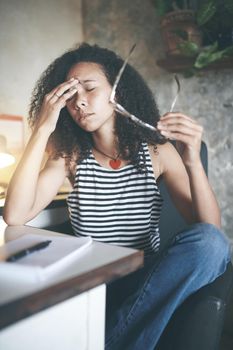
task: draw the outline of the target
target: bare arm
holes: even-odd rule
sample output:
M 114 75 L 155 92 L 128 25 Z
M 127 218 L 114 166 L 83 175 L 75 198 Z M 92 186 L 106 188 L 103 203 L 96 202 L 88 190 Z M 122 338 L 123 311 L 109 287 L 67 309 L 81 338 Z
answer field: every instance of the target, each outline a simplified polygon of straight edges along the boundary
M 60 159 L 56 161 L 48 161 L 42 171 L 40 171 L 40 166 L 42 161 L 43 155 L 42 151 L 44 138 L 40 138 L 37 132 L 30 141 L 22 159 L 15 172 L 8 188 L 6 200 L 3 215 L 4 219 L 8 225 L 19 225 L 24 224 L 35 216 L 48 204 L 49 204 L 56 194 L 59 188 L 62 184 L 66 176 L 64 159 Z
M 37 126 L 32 135 L 25 150 L 24 154 L 13 176 L 8 188 L 3 216 L 7 224 L 12 225 L 18 225 L 23 224 L 31 219 L 36 215 L 53 199 L 66 176 L 65 163 L 64 159 L 60 159 L 55 161 L 48 161 L 43 170 L 40 171 L 44 154 L 49 137 L 54 130 L 59 116 L 60 110 L 66 105 L 66 100 L 72 96 L 76 90 L 74 89 L 64 93 L 68 89 L 77 85 L 77 81 L 72 80 L 68 82 L 63 83 L 46 95 L 38 119 Z M 60 96 L 59 98 L 56 94 Z
M 205 222 L 213 224 L 220 227 L 220 213 L 218 204 L 202 165 L 200 157 L 200 148 L 203 128 L 189 117 L 180 113 L 170 113 L 161 118 L 161 123 L 159 123 L 159 127 L 164 136 L 171 138 L 176 140 L 180 155 L 171 144 L 164 145 L 159 147 L 159 151 L 162 170 L 165 182 L 169 192 L 177 208 L 188 222 Z

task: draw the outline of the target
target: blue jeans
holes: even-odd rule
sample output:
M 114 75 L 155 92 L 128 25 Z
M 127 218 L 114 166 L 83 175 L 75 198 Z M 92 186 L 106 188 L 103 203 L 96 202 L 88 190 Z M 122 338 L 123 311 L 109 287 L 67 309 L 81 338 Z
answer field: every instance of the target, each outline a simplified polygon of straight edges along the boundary
M 230 260 L 230 246 L 228 240 L 225 235 L 218 230 L 215 226 L 209 224 L 202 223 L 191 226 L 189 229 L 177 234 L 166 250 L 161 254 L 156 254 L 145 259 L 145 263 L 143 268 L 109 285 L 107 289 L 106 332 L 106 350 L 138 350 L 145 349 L 149 350 L 154 349 L 161 335 L 173 313 L 184 300 L 193 293 L 205 285 L 213 281 L 225 271 L 227 264 Z

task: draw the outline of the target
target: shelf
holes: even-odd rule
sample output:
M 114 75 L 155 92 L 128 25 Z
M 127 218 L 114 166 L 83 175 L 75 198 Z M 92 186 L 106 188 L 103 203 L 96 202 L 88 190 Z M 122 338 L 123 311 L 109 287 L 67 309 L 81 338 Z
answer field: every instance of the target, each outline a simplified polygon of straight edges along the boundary
M 158 66 L 170 72 L 175 73 L 182 72 L 192 67 L 193 64 L 195 60 L 195 58 L 191 58 L 182 56 L 176 56 L 172 55 L 174 56 L 167 56 L 166 58 L 158 60 L 157 63 Z M 225 58 L 219 61 L 212 63 L 206 67 L 200 70 L 216 70 L 229 69 L 233 69 L 233 57 L 228 57 L 230 58 Z

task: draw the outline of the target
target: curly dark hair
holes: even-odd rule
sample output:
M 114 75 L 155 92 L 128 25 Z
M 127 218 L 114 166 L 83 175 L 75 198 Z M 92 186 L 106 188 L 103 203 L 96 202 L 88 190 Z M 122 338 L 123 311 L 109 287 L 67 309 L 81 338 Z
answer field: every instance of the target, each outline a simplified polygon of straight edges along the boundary
M 31 127 L 35 127 L 40 109 L 45 95 L 58 85 L 65 81 L 68 74 L 72 66 L 80 62 L 89 62 L 98 64 L 105 74 L 107 79 L 112 87 L 116 77 L 124 61 L 112 51 L 95 45 L 90 45 L 86 43 L 82 43 L 79 47 L 66 52 L 51 63 L 39 79 L 33 91 L 30 107 L 28 120 Z M 133 67 L 127 64 L 116 91 L 116 100 L 130 112 L 138 117 L 143 121 L 152 125 L 156 126 L 160 116 L 157 106 L 152 93 L 143 79 Z M 52 134 L 49 139 L 47 148 L 50 149 L 50 153 L 53 158 L 66 157 L 68 161 L 78 154 L 78 164 L 87 157 L 93 145 L 91 134 L 78 126 L 70 116 L 66 107 L 61 110 L 55 131 Z M 115 126 L 115 134 L 117 138 L 119 150 L 122 158 L 130 161 L 140 169 L 144 168 L 145 160 L 145 154 L 141 163 L 139 160 L 139 150 L 143 151 L 142 142 L 146 142 L 156 148 L 156 144 L 161 144 L 167 141 L 160 134 L 138 126 L 130 120 L 116 113 Z

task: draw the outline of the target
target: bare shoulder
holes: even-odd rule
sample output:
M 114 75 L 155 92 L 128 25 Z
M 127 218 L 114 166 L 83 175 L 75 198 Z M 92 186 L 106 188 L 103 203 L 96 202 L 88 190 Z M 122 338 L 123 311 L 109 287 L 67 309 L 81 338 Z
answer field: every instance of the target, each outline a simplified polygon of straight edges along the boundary
M 155 147 L 151 145 L 150 147 L 149 145 L 149 150 L 151 158 L 152 164 L 156 178 L 157 178 L 162 175 L 173 165 L 178 162 L 179 163 L 180 162 L 180 158 L 178 153 L 175 148 L 170 142 L 166 142 L 165 144 L 158 144 L 155 150 Z

